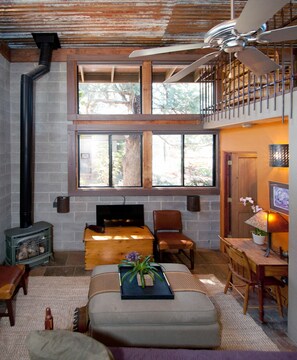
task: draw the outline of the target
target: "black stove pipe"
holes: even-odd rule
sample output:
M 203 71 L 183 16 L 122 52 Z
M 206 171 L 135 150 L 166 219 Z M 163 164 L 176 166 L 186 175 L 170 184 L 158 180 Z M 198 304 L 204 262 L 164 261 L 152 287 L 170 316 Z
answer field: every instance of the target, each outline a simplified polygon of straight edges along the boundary
M 21 88 L 20 121 L 20 228 L 26 228 L 33 225 L 33 208 L 34 180 L 34 128 L 33 105 L 33 87 L 34 81 L 50 71 L 50 66 L 52 51 L 60 47 L 60 46 L 57 34 L 47 34 L 42 33 L 38 34 L 32 34 L 35 41 L 40 51 L 39 63 L 38 66 L 29 72 L 21 76 Z

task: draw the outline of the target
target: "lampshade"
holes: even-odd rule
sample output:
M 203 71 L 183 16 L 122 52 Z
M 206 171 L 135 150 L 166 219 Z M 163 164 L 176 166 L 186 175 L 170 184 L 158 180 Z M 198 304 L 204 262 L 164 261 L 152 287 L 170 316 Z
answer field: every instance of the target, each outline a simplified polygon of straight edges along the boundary
M 259 229 L 268 233 L 281 232 L 288 232 L 288 221 L 278 213 L 274 212 L 267 211 L 261 210 L 252 216 L 252 217 L 245 221 L 245 223 Z
M 269 145 L 269 163 L 271 167 L 288 167 L 289 165 L 289 145 L 287 144 L 272 144 L 274 145 Z

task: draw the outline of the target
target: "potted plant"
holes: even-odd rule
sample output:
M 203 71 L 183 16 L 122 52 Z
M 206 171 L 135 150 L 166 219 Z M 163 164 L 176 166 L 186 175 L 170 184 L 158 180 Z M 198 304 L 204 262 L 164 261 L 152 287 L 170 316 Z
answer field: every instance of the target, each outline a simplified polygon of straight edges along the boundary
M 128 277 L 131 283 L 136 276 L 139 287 L 140 285 L 143 289 L 146 286 L 153 286 L 155 278 L 156 276 L 161 282 L 163 279 L 158 272 L 157 267 L 156 269 L 156 263 L 152 263 L 151 255 L 147 255 L 144 259 L 138 252 L 132 252 L 127 254 L 124 260 L 122 260 L 119 266 L 125 266 L 131 268 L 122 276 L 122 281 L 125 281 Z M 158 264 L 157 265 L 162 266 Z
M 265 241 L 267 234 L 265 231 L 258 228 L 254 228 L 254 230 L 252 232 L 253 241 L 257 244 L 259 245 L 263 245 Z
M 265 241 L 267 234 L 268 233 L 264 230 L 260 229 L 257 225 L 262 226 L 266 224 L 263 224 L 263 218 L 259 216 L 256 220 L 256 216 L 253 216 L 253 217 L 247 220 L 246 222 L 250 225 L 254 226 L 254 230 L 252 232 L 253 241 L 257 244 L 259 245 L 263 245 Z M 254 204 L 254 200 L 250 197 L 244 197 L 246 198 L 241 197 L 240 200 L 243 204 L 245 207 L 249 203 L 254 214 L 260 213 L 258 215 L 262 213 L 263 213 L 262 208 L 257 205 Z

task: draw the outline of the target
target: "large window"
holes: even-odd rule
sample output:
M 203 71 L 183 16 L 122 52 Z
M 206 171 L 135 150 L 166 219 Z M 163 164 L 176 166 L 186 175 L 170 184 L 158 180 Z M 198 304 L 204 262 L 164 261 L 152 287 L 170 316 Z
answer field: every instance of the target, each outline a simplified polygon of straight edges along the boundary
M 78 137 L 78 147 L 79 151 L 78 156 L 78 186 L 79 188 L 124 187 L 139 187 L 142 185 L 141 172 L 141 135 L 137 134 L 80 134 Z
M 69 126 L 69 148 L 73 153 L 69 160 L 69 195 L 128 195 L 195 194 L 199 193 L 216 194 L 218 190 L 218 135 L 216 131 L 206 132 L 202 131 L 198 132 L 192 131 L 182 133 L 175 131 L 160 133 L 156 130 L 121 132 L 115 130 L 109 132 L 79 129 L 75 126 Z M 117 126 L 110 125 L 113 129 Z M 81 126 L 86 129 L 89 126 Z
M 186 54 L 172 62 L 153 60 L 136 60 L 130 61 L 126 55 L 114 55 L 108 61 L 107 56 L 80 56 L 78 60 L 70 56 L 67 62 L 67 118 L 69 122 L 68 131 L 68 194 L 74 196 L 107 196 L 188 195 L 205 194 L 210 195 L 219 193 L 219 173 L 218 139 L 219 135 L 217 130 L 204 130 L 200 112 L 206 109 L 214 92 L 212 76 L 203 76 L 203 69 L 198 69 L 178 82 L 164 84 L 164 80 L 179 71 L 192 61 Z
M 215 181 L 214 174 L 215 163 L 214 152 L 215 143 L 214 140 L 214 135 L 210 134 L 157 134 L 153 136 L 153 186 L 172 186 L 195 187 L 214 186 Z

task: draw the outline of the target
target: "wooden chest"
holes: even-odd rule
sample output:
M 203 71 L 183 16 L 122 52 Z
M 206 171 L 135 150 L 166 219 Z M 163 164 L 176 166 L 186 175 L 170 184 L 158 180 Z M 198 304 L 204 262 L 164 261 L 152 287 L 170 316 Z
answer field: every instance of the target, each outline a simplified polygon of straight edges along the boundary
M 96 265 L 115 264 L 120 263 L 127 253 L 134 251 L 139 252 L 142 256 L 153 255 L 153 247 L 154 237 L 147 226 L 142 227 L 106 227 L 104 233 L 98 233 L 86 228 L 84 233 L 85 253 L 85 270 L 92 270 Z

